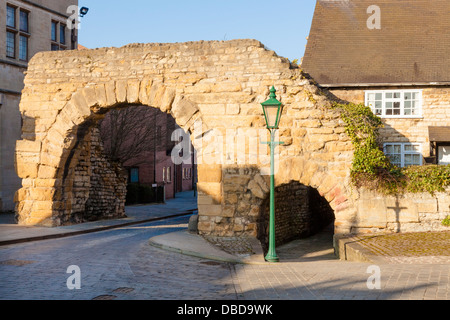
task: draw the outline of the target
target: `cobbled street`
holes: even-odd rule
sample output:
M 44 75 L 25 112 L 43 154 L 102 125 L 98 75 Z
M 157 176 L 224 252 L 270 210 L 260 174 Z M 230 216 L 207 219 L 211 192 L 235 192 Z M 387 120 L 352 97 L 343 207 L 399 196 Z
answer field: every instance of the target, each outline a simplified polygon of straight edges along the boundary
M 325 234 L 292 243 L 279 248 L 278 253 L 282 262 L 277 264 L 257 265 L 237 265 L 207 260 L 158 249 L 149 245 L 148 240 L 155 236 L 187 228 L 189 216 L 185 216 L 105 231 L 52 240 L 47 240 L 0 247 L 0 299 L 27 300 L 89 300 L 94 299 L 115 300 L 273 300 L 304 299 L 312 300 L 335 299 L 359 300 L 364 299 L 432 299 L 445 300 L 449 299 L 450 268 L 448 264 L 387 264 L 373 267 L 368 263 L 360 263 L 339 261 L 334 257 L 329 236 Z M 71 266 L 78 266 L 80 273 L 80 289 L 70 289 L 74 273 L 67 269 Z M 379 270 L 381 278 L 378 284 L 370 280 L 374 270 Z
M 230 275 L 230 267 L 222 264 L 218 265 L 199 259 L 161 250 L 148 245 L 148 239 L 159 234 L 176 231 L 187 226 L 188 217 L 182 217 L 107 231 L 61 239 L 41 241 L 0 248 L 0 274 L 1 280 L 0 299 L 9 299 L 140 299 L 237 299 Z M 80 289 L 69 290 L 66 283 L 71 274 L 67 272 L 68 266 L 78 265 L 81 274 Z

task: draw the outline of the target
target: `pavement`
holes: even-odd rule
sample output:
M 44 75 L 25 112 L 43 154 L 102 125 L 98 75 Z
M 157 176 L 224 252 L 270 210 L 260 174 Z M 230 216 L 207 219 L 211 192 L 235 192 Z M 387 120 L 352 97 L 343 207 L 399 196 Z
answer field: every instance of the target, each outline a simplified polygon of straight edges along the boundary
M 112 229 L 151 221 L 155 221 L 167 218 L 193 214 L 197 213 L 197 199 L 194 195 L 193 191 L 184 192 L 178 193 L 176 198 L 167 200 L 166 203 L 161 204 L 139 205 L 127 206 L 125 210 L 126 217 L 118 219 L 104 220 L 51 228 L 34 226 L 20 226 L 16 224 L 13 213 L 9 214 L 0 214 L 0 246 L 26 242 L 58 238 Z
M 332 226 L 311 238 L 294 241 L 276 248 L 282 262 L 299 262 L 303 259 L 313 259 L 317 257 L 328 257 L 334 259 L 338 257 L 343 260 L 381 264 L 403 263 L 410 264 L 450 264 L 450 231 L 415 233 L 403 233 L 387 235 L 345 236 L 333 237 Z M 15 224 L 13 214 L 0 214 L 0 246 L 39 240 L 52 239 L 100 231 L 178 216 L 187 215 L 195 215 L 197 211 L 197 202 L 193 192 L 178 193 L 176 198 L 168 200 L 163 204 L 132 206 L 126 206 L 126 218 L 110 220 L 105 220 L 52 228 L 23 226 Z M 202 237 L 186 229 L 181 231 L 161 235 L 149 239 L 149 245 L 170 251 L 206 259 L 239 264 L 266 264 L 261 246 L 257 240 L 252 238 L 232 237 L 228 238 Z

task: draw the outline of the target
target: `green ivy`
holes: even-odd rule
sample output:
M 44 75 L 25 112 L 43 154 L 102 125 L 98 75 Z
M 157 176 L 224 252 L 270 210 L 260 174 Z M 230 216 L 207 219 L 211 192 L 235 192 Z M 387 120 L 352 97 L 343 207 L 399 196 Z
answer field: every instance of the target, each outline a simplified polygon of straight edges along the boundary
M 426 166 L 422 166 L 408 167 L 403 169 L 408 179 L 408 183 L 406 187 L 406 191 L 411 192 L 428 192 L 432 193 L 436 192 L 441 192 L 445 191 L 445 187 L 450 186 L 450 166 L 435 166 L 428 165 Z
M 450 227 L 450 215 L 448 216 L 442 221 L 442 225 Z
M 381 149 L 378 143 L 379 129 L 383 127 L 383 123 L 379 117 L 373 114 L 372 110 L 363 104 L 347 103 L 349 104 L 334 103 L 333 108 L 339 110 L 343 121 L 345 122 L 346 132 L 352 141 L 354 148 L 354 156 L 351 171 L 351 175 L 352 183 L 358 187 L 364 186 L 376 190 L 385 194 L 389 194 L 409 192 L 415 193 L 422 192 L 427 192 L 431 193 L 444 191 L 446 186 L 450 186 L 450 165 L 444 166 L 433 165 L 419 166 L 413 166 L 405 168 L 399 168 L 391 163 L 389 159 Z

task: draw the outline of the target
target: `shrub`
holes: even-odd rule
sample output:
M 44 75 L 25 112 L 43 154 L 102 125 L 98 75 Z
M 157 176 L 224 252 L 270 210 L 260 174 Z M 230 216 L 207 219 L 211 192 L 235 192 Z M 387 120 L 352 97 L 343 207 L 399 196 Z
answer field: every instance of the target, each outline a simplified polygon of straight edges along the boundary
M 442 221 L 442 225 L 450 227 L 450 215 L 448 216 Z

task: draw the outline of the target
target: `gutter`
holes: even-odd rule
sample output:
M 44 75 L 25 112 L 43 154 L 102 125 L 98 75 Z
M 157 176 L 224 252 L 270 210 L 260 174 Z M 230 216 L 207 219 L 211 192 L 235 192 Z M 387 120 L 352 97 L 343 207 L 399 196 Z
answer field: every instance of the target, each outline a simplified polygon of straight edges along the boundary
M 318 84 L 320 87 L 332 89 L 354 87 L 415 87 L 419 86 L 421 87 L 428 86 L 432 87 L 439 86 L 450 86 L 450 82 L 408 82 L 404 83 L 400 82 L 401 83 L 352 83 L 330 84 Z

